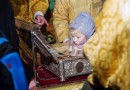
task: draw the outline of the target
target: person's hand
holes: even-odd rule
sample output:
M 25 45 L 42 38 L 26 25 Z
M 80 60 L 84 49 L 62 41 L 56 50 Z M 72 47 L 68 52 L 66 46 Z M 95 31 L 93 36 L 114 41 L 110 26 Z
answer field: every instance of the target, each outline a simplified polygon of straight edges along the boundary
M 36 82 L 34 80 L 33 78 L 29 84 L 29 90 L 37 90 L 36 86 Z
M 70 40 L 69 39 L 65 39 L 63 42 L 63 43 L 65 46 L 69 46 L 70 44 Z
M 41 15 L 37 15 L 34 21 L 35 23 L 41 27 L 41 26 L 45 24 L 48 25 L 48 23 L 46 19 L 42 16 Z

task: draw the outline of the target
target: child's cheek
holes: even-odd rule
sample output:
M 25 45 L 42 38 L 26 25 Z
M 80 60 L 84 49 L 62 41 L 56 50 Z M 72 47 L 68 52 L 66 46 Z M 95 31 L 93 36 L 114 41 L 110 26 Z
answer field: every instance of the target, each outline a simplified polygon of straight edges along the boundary
M 86 39 L 82 39 L 80 42 L 80 45 L 82 45 L 88 41 Z

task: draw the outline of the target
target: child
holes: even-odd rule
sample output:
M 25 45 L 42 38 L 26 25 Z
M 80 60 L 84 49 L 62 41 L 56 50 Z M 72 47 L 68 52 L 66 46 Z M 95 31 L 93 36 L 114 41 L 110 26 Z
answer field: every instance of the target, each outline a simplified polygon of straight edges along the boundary
M 54 48 L 61 53 L 66 54 L 64 55 L 68 55 L 68 48 L 69 50 L 69 55 L 72 56 L 83 56 L 82 52 L 82 48 L 83 46 L 87 41 L 93 34 L 95 30 L 95 27 L 94 22 L 92 18 L 88 13 L 84 12 L 83 12 L 81 13 L 80 13 L 70 25 L 70 40 L 68 39 L 62 43 L 64 44 L 62 45 L 60 45 L 60 46 L 56 44 L 57 45 L 53 45 L 53 49 Z M 70 49 L 69 47 L 70 44 Z
M 70 40 L 71 38 L 70 43 L 71 45 L 70 46 L 69 53 L 70 51 L 70 56 L 83 56 L 82 52 L 82 48 L 87 41 L 93 34 L 95 30 L 95 27 L 94 22 L 92 18 L 88 13 L 84 12 L 80 13 L 70 25 Z

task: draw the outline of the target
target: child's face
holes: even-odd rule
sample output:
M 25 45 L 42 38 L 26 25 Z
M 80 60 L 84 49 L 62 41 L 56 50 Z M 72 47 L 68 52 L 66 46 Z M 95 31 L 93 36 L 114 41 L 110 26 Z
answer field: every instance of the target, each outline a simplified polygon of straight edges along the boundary
M 75 45 L 79 45 L 77 46 L 85 44 L 87 41 L 87 37 L 79 31 L 77 30 L 75 30 L 71 32 L 72 37 L 75 44 Z

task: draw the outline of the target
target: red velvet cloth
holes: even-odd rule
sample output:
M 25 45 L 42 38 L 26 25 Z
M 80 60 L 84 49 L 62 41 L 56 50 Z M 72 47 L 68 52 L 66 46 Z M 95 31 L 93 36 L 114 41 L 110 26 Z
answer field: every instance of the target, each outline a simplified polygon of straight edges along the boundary
M 87 75 L 77 76 L 73 77 L 69 77 L 69 78 L 62 82 L 61 80 L 60 82 L 60 78 L 53 74 L 49 71 L 42 67 L 39 68 L 38 66 L 37 71 L 37 81 L 39 82 L 40 86 L 45 86 L 46 87 L 47 86 L 59 84 L 65 83 L 69 83 L 79 81 L 86 80 L 87 79 Z

